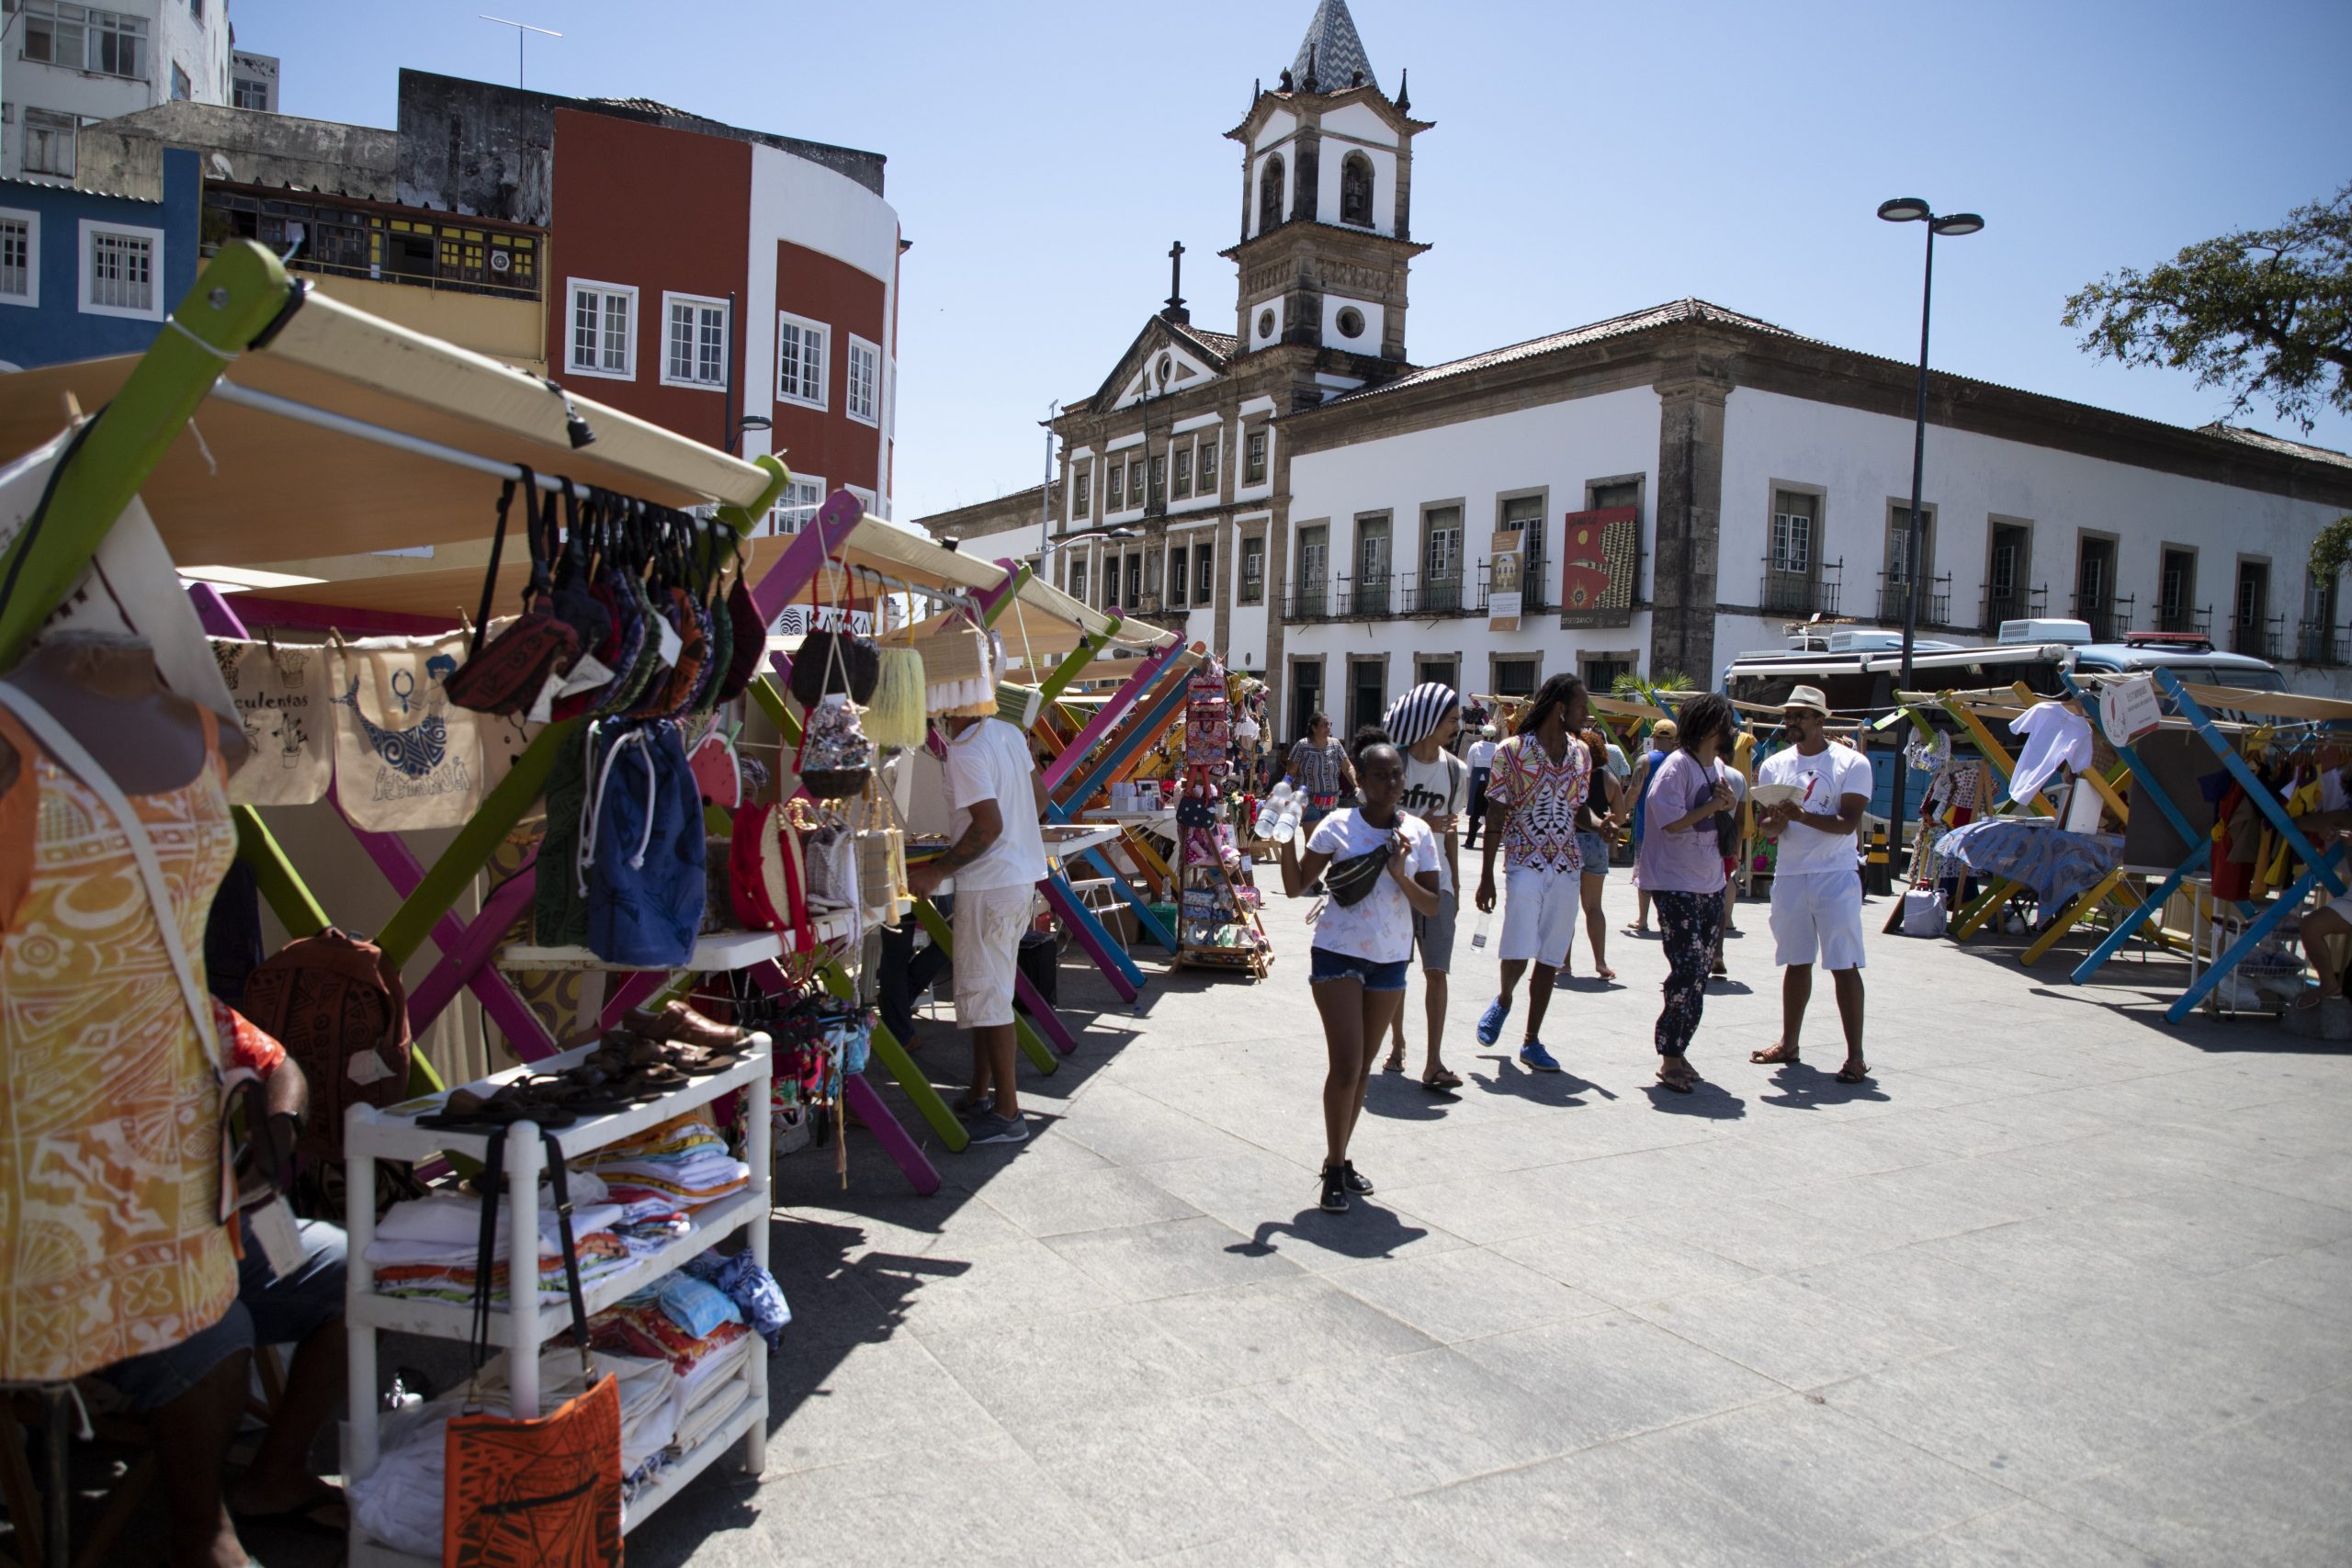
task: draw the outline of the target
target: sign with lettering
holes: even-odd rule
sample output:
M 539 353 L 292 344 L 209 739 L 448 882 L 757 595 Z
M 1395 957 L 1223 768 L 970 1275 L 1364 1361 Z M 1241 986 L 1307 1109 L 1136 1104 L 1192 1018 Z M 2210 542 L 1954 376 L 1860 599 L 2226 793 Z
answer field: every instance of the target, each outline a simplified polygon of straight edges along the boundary
M 1515 630 L 1519 626 L 1522 603 L 1522 570 L 1524 560 L 1524 539 L 1519 529 L 1497 531 L 1490 544 L 1487 601 L 1490 630 Z

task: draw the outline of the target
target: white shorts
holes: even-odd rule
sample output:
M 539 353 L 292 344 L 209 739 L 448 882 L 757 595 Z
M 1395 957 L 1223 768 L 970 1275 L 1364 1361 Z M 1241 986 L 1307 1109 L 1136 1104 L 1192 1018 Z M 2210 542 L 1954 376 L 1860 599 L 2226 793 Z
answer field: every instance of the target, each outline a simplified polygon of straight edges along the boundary
M 1532 961 L 1557 970 L 1566 964 L 1579 916 L 1582 876 L 1578 871 L 1549 871 L 1521 867 L 1505 869 L 1504 915 L 1498 956 L 1505 962 Z
M 1029 924 L 1035 890 L 1032 885 L 991 889 L 957 890 L 955 895 L 952 927 L 955 1007 L 958 1027 L 967 1029 L 1010 1025 L 1014 1022 L 1013 1002 L 1020 942 Z
M 1845 872 L 1775 875 L 1771 886 L 1770 921 L 1775 942 L 1777 963 L 1783 966 L 1819 964 L 1833 972 L 1863 967 L 1862 896 L 1859 875 Z

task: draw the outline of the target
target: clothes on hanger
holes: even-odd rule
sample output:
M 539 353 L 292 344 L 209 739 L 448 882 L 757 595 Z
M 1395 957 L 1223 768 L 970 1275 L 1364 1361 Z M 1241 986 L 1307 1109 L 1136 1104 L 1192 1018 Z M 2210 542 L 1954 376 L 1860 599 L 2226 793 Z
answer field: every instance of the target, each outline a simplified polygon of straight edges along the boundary
M 2010 799 L 2021 805 L 2030 801 L 2055 774 L 2061 763 L 2079 773 L 2091 766 L 2093 759 L 2092 729 L 2088 719 L 2058 702 L 2040 702 L 2009 722 L 2010 733 L 2026 738 L 2026 744 L 2010 779 Z

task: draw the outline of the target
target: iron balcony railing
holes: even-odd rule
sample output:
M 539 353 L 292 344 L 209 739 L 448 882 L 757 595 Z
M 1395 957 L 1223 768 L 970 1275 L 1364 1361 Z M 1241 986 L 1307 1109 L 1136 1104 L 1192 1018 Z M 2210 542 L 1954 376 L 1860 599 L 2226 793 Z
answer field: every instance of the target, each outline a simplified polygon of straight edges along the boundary
M 2284 614 L 2268 618 L 2245 617 L 2233 620 L 2231 637 L 2232 650 L 2246 656 L 2275 660 L 2280 657 L 2283 639 Z
M 2301 663 L 2340 665 L 2352 661 L 2352 639 L 2347 639 L 2345 628 L 2324 622 L 2305 620 L 2298 623 L 2295 658 Z
M 2026 588 L 2014 584 L 1996 584 L 1989 581 L 1984 587 L 1979 626 L 1985 635 L 1996 636 L 2002 623 L 2011 620 L 2045 617 L 2047 613 L 2047 586 Z
M 2120 640 L 2133 629 L 2136 595 L 2116 598 L 2104 595 L 2092 595 L 2078 592 L 2072 597 L 2075 617 L 2086 623 L 2089 628 L 2092 641 L 2104 643 Z
M 2177 603 L 2160 602 L 2155 610 L 2155 629 L 2164 632 L 2198 634 L 2211 636 L 2211 606 L 2195 607 Z
M 1768 557 L 1758 590 L 1758 605 L 1767 615 L 1837 615 L 1839 612 L 1843 558 L 1838 561 L 1818 563 L 1817 570 L 1804 573 L 1776 570 Z
M 1917 624 L 1928 626 L 1944 626 L 1951 624 L 1950 615 L 1951 577 L 1949 573 L 1930 580 L 1917 594 Z M 1883 624 L 1898 626 L 1905 620 L 1907 580 L 1882 570 L 1878 599 L 1878 620 Z

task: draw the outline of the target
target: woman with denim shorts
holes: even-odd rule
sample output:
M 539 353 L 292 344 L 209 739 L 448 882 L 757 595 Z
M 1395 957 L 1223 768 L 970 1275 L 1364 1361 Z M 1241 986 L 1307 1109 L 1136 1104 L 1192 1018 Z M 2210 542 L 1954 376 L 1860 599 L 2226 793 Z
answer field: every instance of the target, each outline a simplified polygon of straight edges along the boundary
M 1347 904 L 1333 893 L 1310 916 L 1315 931 L 1308 978 L 1326 1034 L 1328 1068 L 1323 1095 L 1328 1155 L 1320 1173 L 1322 1209 L 1345 1213 L 1350 1194 L 1369 1195 L 1373 1184 L 1357 1173 L 1347 1154 L 1378 1052 L 1403 1002 L 1414 940 L 1413 917 L 1433 915 L 1439 907 L 1439 851 L 1427 822 L 1400 810 L 1405 777 L 1404 758 L 1393 744 L 1377 739 L 1363 746 L 1354 760 L 1362 804 L 1331 811 L 1310 834 L 1303 858 L 1285 843 L 1281 863 L 1285 893 L 1294 898 L 1333 868 L 1341 868 L 1337 888 L 1349 886 L 1343 869 L 1353 860 L 1385 850 L 1387 858 L 1367 893 Z

